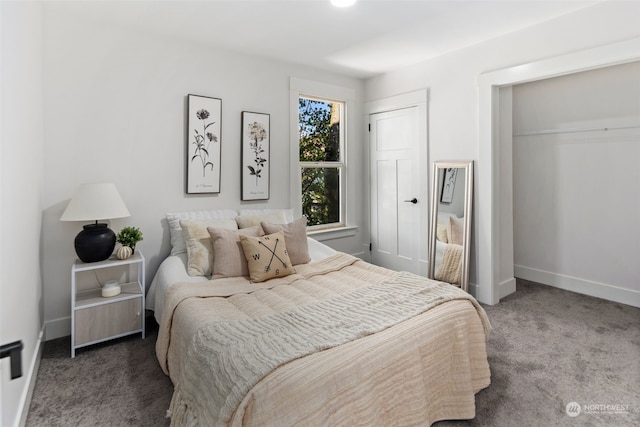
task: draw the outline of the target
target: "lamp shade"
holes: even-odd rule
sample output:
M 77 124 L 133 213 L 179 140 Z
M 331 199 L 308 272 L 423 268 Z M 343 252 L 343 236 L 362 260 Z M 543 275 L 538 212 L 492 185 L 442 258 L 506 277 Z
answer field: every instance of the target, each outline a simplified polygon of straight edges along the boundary
M 60 219 L 62 221 L 96 221 L 92 224 L 84 225 L 82 231 L 76 236 L 74 244 L 77 255 L 84 262 L 95 262 L 104 260 L 110 257 L 115 246 L 116 238 L 115 234 L 105 223 L 98 223 L 98 219 L 108 219 L 128 217 L 130 214 L 114 184 L 110 183 L 103 183 L 99 184 L 82 184 L 69 203 Z
M 78 221 L 121 218 L 131 216 L 119 193 L 116 186 L 112 183 L 82 184 L 72 198 L 60 219 L 62 221 Z

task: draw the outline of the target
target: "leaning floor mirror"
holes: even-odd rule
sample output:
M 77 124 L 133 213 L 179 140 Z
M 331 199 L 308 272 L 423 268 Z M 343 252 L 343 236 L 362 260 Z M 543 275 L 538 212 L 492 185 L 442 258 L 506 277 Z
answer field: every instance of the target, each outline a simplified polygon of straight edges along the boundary
M 431 209 L 429 245 L 429 278 L 450 283 L 468 292 L 470 241 L 470 230 L 472 207 L 473 181 L 473 161 L 438 161 L 433 164 Z

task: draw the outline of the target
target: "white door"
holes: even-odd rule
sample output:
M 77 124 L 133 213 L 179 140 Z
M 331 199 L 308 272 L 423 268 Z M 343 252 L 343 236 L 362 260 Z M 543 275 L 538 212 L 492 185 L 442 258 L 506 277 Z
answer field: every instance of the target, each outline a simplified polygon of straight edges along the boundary
M 426 235 L 422 236 L 420 224 L 420 205 L 427 201 L 420 200 L 419 147 L 418 124 L 418 107 L 412 107 L 370 115 L 370 129 L 371 211 L 371 252 L 373 264 L 399 271 L 407 271 L 420 274 L 420 241 L 426 239 Z

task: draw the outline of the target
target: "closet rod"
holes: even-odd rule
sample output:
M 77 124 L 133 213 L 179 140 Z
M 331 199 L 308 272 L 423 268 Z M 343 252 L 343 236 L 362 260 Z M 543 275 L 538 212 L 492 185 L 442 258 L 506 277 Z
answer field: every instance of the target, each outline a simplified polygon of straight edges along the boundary
M 604 131 L 624 129 L 633 129 L 640 128 L 640 125 L 632 125 L 628 126 L 613 126 L 609 127 L 587 128 L 575 128 L 553 129 L 533 131 L 526 131 L 518 133 L 513 135 L 514 137 L 540 135 L 551 134 L 568 133 L 583 132 Z

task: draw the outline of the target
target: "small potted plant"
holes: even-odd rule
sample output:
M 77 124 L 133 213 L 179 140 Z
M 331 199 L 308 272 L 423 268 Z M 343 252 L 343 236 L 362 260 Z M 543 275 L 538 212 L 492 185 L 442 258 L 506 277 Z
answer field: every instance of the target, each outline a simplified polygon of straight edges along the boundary
M 116 241 L 122 245 L 116 252 L 117 258 L 123 260 L 128 258 L 134 253 L 136 244 L 143 239 L 143 235 L 139 228 L 135 227 L 128 227 L 123 228 L 116 236 Z

